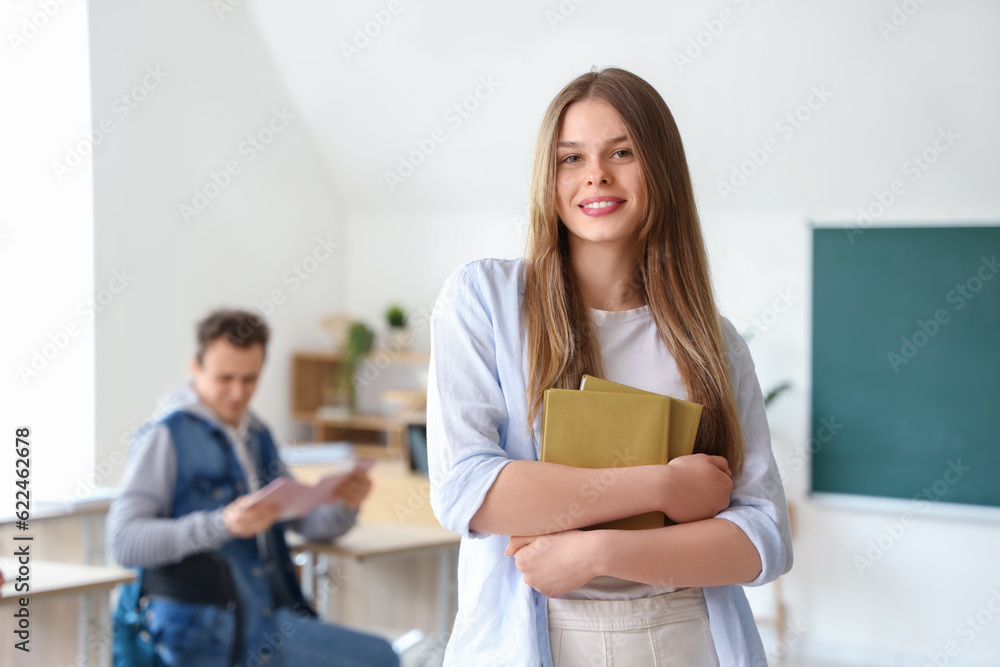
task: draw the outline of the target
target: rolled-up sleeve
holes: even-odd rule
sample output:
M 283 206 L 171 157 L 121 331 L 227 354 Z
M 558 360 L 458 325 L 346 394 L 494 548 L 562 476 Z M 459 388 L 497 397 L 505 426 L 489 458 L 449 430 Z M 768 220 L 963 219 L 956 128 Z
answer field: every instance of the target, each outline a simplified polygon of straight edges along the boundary
M 731 344 L 734 372 L 734 385 L 744 437 L 744 462 L 742 472 L 735 482 L 730 507 L 716 516 L 736 524 L 748 537 L 758 550 L 762 565 L 760 576 L 745 585 L 756 586 L 773 581 L 791 568 L 793 558 L 788 510 L 781 478 L 773 455 L 763 396 L 747 344 L 727 319 L 723 322 Z
M 451 274 L 438 297 L 431 318 L 431 351 L 427 407 L 427 436 L 432 508 L 437 518 L 445 528 L 463 536 L 477 538 L 486 536 L 470 530 L 469 525 L 500 471 L 510 460 L 501 445 L 508 418 L 505 400 L 498 377 L 493 317 L 469 265 L 464 265 Z

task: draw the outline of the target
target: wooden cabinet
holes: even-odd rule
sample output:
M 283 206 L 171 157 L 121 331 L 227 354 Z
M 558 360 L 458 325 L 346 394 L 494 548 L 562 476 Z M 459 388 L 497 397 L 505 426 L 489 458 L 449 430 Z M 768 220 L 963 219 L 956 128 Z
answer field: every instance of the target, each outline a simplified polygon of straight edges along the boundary
M 405 451 L 406 426 L 412 419 L 394 414 L 371 412 L 352 415 L 327 409 L 337 396 L 337 384 L 343 361 L 341 354 L 321 351 L 301 351 L 293 354 L 291 374 L 291 406 L 293 419 L 311 425 L 311 439 L 316 442 L 348 441 L 358 445 L 358 455 L 393 458 L 402 457 Z M 429 362 L 429 352 L 407 352 L 391 354 L 374 350 L 367 358 L 368 362 L 382 368 L 391 365 L 407 364 L 425 368 Z

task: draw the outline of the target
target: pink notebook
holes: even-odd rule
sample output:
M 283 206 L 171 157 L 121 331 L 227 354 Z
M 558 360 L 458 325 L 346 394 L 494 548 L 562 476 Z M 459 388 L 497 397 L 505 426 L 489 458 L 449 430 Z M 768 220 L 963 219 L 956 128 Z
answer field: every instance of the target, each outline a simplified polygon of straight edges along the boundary
M 252 507 L 263 502 L 277 504 L 282 510 L 278 520 L 285 520 L 303 517 L 319 505 L 331 502 L 331 495 L 351 474 L 367 471 L 375 463 L 375 459 L 360 459 L 351 470 L 325 476 L 312 485 L 303 484 L 287 476 L 281 476 L 253 494 L 252 501 L 247 507 Z

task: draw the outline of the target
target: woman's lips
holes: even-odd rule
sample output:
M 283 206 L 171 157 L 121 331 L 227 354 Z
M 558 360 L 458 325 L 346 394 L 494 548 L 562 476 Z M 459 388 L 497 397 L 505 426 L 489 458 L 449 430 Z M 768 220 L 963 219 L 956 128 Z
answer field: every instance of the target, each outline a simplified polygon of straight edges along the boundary
M 580 210 L 585 214 L 589 216 L 596 217 L 607 215 L 617 210 L 626 203 L 623 201 L 614 201 L 604 200 L 599 207 L 592 207 L 584 205 L 579 206 Z

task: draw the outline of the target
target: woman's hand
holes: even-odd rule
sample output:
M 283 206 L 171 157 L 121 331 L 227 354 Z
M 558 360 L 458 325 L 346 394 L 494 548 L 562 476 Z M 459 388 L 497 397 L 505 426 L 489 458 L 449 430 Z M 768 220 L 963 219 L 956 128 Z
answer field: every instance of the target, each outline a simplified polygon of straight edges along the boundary
M 667 464 L 665 512 L 670 519 L 677 523 L 683 523 L 711 518 L 729 506 L 733 484 L 728 463 L 724 457 L 700 454 L 676 457 Z
M 599 531 L 587 532 L 573 529 L 541 536 L 511 536 L 505 555 L 514 557 L 516 565 L 522 573 L 525 583 L 547 597 L 558 597 L 582 586 L 599 574 L 596 570 L 596 561 L 592 558 L 593 550 L 592 535 Z

